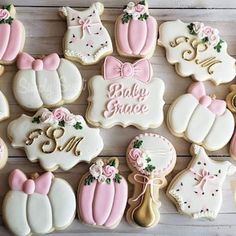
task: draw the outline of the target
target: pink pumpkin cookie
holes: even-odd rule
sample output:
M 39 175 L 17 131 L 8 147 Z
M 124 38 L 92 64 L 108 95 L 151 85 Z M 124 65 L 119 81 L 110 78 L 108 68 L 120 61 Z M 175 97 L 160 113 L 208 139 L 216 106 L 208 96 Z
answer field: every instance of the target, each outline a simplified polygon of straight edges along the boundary
M 109 160 L 105 160 L 99 159 L 89 168 L 89 173 L 83 176 L 78 189 L 78 214 L 80 219 L 86 224 L 99 227 L 110 228 L 115 228 L 119 223 L 124 213 L 127 201 L 128 193 L 128 186 L 126 181 L 123 176 L 120 175 L 118 169 L 119 162 L 117 158 L 110 158 Z
M 150 16 L 149 14 L 147 1 L 143 0 L 137 3 L 130 2 L 124 7 L 123 14 L 117 18 L 115 26 L 115 39 L 118 52 L 120 55 L 125 56 L 141 58 L 148 58 L 152 57 L 156 47 L 157 39 L 157 35 L 158 29 L 157 22 L 154 17 Z
M 15 60 L 19 52 L 23 49 L 25 38 L 25 32 L 23 24 L 19 21 L 15 19 L 15 15 L 16 13 L 15 9 L 13 5 L 9 5 L 0 9 L 0 76 L 3 72 L 3 66 L 1 66 L 1 64 L 3 65 L 12 64 Z

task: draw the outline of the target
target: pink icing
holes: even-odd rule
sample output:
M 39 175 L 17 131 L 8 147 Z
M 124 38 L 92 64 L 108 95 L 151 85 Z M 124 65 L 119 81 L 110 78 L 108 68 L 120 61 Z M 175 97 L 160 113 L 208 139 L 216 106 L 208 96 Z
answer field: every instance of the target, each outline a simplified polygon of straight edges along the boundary
M 11 26 L 8 24 L 0 24 L 0 60 L 2 60 L 2 58 L 7 48 L 8 42 L 10 35 Z
M 103 167 L 103 174 L 107 177 L 113 179 L 114 178 L 116 173 L 117 173 L 117 169 L 113 166 L 107 165 Z
M 191 84 L 191 85 L 188 90 L 188 93 L 192 94 L 199 102 L 200 104 L 206 107 L 212 112 L 216 115 L 220 116 L 225 113 L 226 107 L 226 102 L 222 100 L 214 99 L 206 95 L 206 93 L 204 85 L 202 82 L 198 82 Z
M 4 9 L 0 9 L 0 20 L 8 19 L 10 16 L 10 14 L 8 10 Z
M 26 175 L 21 171 L 18 169 L 16 169 L 10 174 L 9 179 L 9 185 L 12 190 L 17 191 L 21 191 L 27 194 L 39 193 L 40 194 L 47 195 L 50 189 L 53 176 L 54 175 L 50 172 L 47 172 L 42 175 L 35 180 L 29 179 L 27 179 Z
M 130 160 L 131 158 L 134 162 L 135 161 L 139 158 L 142 157 L 143 153 L 143 151 L 141 149 L 137 148 L 132 148 L 131 150 L 130 148 L 129 154 Z
M 17 63 L 17 65 L 18 69 L 25 70 L 31 69 L 37 71 L 44 70 L 42 69 L 49 70 L 57 70 L 60 64 L 60 57 L 55 53 L 49 55 L 43 58 L 43 60 L 39 59 L 34 59 L 33 57 L 26 53 L 21 53 L 18 58 Z
M 65 119 L 66 117 L 70 112 L 66 109 L 63 108 L 63 107 L 59 107 L 61 108 L 58 108 L 54 110 L 53 109 L 53 113 L 52 111 L 55 120 L 61 121 Z

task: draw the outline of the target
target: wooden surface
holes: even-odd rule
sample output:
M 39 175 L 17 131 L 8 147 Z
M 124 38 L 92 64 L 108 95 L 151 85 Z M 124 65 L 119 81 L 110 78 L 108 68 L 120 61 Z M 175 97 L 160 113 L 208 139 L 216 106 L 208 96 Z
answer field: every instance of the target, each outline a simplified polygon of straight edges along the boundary
M 131 236 L 152 235 L 193 235 L 236 235 L 236 205 L 234 201 L 234 194 L 236 179 L 236 175 L 227 179 L 224 186 L 222 209 L 216 221 L 198 220 L 193 220 L 179 214 L 174 206 L 166 196 L 165 189 L 161 191 L 160 199 L 162 203 L 160 223 L 156 227 L 146 230 L 134 228 L 128 225 L 124 219 L 115 230 L 100 230 L 79 224 L 77 218 L 67 230 L 53 233 L 51 235 L 70 235 L 107 236 L 127 235 Z M 26 30 L 26 37 L 25 51 L 33 55 L 40 55 L 55 52 L 62 54 L 61 42 L 66 28 L 66 23 L 58 16 L 58 7 L 65 5 L 77 7 L 87 7 L 94 0 L 59 0 L 55 1 L 41 0 L 36 1 L 28 0 L 16 0 L 12 2 L 17 6 L 17 17 L 24 23 Z M 168 20 L 182 19 L 184 21 L 203 21 L 219 29 L 222 37 L 228 42 L 228 50 L 231 55 L 236 55 L 236 32 L 235 28 L 236 18 L 236 1 L 230 0 L 219 1 L 209 0 L 150 0 L 149 4 L 151 8 L 150 12 L 157 19 L 159 24 Z M 7 97 L 10 104 L 11 119 L 0 123 L 0 135 L 8 144 L 10 157 L 6 166 L 0 173 L 0 205 L 2 202 L 4 195 L 8 190 L 7 179 L 11 170 L 19 168 L 28 173 L 43 171 L 38 164 L 32 164 L 26 159 L 23 151 L 11 148 L 6 133 L 6 128 L 10 120 L 14 119 L 22 113 L 27 113 L 17 105 L 12 93 L 12 79 L 16 71 L 15 66 L 8 66 L 5 73 L 0 79 L 0 88 Z M 157 47 L 155 54 L 151 59 L 155 75 L 164 81 L 166 86 L 165 97 L 165 113 L 172 101 L 177 97 L 185 92 L 188 85 L 193 81 L 189 78 L 181 78 L 175 72 L 173 67 L 167 63 L 163 48 Z M 101 156 L 118 156 L 120 160 L 120 172 L 127 177 L 130 172 L 124 158 L 126 148 L 130 140 L 136 135 L 142 132 L 137 129 L 117 127 L 101 131 L 105 145 Z M 168 138 L 176 148 L 178 155 L 177 163 L 173 172 L 168 176 L 169 180 L 187 165 L 190 160 L 189 151 L 190 144 L 181 139 L 175 137 L 170 134 L 164 122 L 160 128 L 149 131 L 158 133 Z M 77 63 L 85 82 L 85 87 L 81 96 L 73 105 L 66 106 L 75 113 L 84 115 L 86 109 L 88 92 L 86 86 L 86 81 L 92 76 L 100 73 L 101 63 L 93 66 L 82 66 Z M 106 8 L 102 18 L 103 22 L 109 31 L 114 41 L 114 21 L 121 12 L 121 7 L 129 1 L 103 0 Z M 86 172 L 88 166 L 82 163 L 67 172 L 56 171 L 56 175 L 69 181 L 76 191 L 79 180 L 82 174 Z M 215 87 L 211 82 L 205 84 L 209 93 L 214 93 L 223 100 L 229 91 L 229 84 Z M 228 147 L 210 154 L 214 159 L 229 160 Z M 0 236 L 10 235 L 0 221 Z M 0 1 L 0 5 L 11 3 L 8 1 Z M 128 191 L 132 194 L 132 185 Z M 114 55 L 118 55 L 115 50 Z

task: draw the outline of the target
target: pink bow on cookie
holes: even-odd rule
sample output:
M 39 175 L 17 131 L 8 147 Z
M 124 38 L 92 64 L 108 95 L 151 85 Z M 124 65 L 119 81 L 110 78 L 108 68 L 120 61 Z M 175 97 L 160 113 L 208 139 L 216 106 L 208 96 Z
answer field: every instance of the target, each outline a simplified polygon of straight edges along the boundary
M 35 59 L 30 55 L 26 53 L 20 53 L 17 60 L 17 65 L 18 69 L 25 70 L 31 69 L 36 71 L 40 71 L 44 69 L 47 70 L 55 70 L 59 67 L 60 61 L 60 57 L 55 53 L 49 55 L 45 57 L 41 60 L 42 59 Z
M 196 82 L 191 85 L 188 90 L 188 93 L 191 93 L 198 101 L 199 99 L 199 103 L 205 107 L 206 107 L 212 112 L 216 115 L 220 116 L 221 115 L 225 112 L 226 108 L 226 102 L 222 100 L 214 99 L 209 96 L 206 95 L 206 93 L 204 85 L 202 82 Z
M 147 59 L 141 59 L 132 64 L 128 62 L 123 63 L 119 60 L 114 57 L 110 56 L 107 56 L 104 62 L 104 79 L 106 80 L 110 80 L 127 77 L 133 77 L 145 83 L 149 82 L 149 79 L 150 81 L 152 75 L 152 71 L 150 63 Z
M 10 174 L 9 179 L 9 184 L 11 189 L 15 191 L 21 191 L 27 194 L 39 193 L 40 194 L 47 195 L 50 189 L 53 176 L 54 175 L 50 172 L 47 172 L 35 179 L 36 180 L 31 179 L 27 179 L 26 175 L 21 171 L 17 169 Z

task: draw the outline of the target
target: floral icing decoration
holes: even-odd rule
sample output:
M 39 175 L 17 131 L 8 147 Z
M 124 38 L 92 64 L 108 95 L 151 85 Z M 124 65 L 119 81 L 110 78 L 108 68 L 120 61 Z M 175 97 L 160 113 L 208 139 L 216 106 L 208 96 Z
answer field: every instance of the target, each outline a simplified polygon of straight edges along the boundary
M 105 183 L 110 184 L 112 180 L 117 183 L 120 183 L 122 178 L 118 173 L 118 170 L 116 166 L 116 161 L 115 159 L 111 159 L 106 165 L 101 159 L 98 159 L 89 169 L 90 174 L 85 180 L 85 185 L 90 185 L 94 181 L 96 180 L 101 183 Z
M 142 150 L 141 147 L 143 143 L 143 140 L 136 140 L 133 145 L 133 147 L 129 152 L 129 156 L 130 160 L 134 163 L 137 168 L 141 170 L 149 173 L 149 174 L 155 170 L 155 165 L 154 167 L 151 163 L 151 159 L 149 156 L 148 152 Z
M 135 20 L 139 20 L 144 21 L 142 20 L 147 20 L 147 19 L 149 15 L 148 10 L 145 1 L 146 0 L 142 1 L 141 1 L 136 4 L 134 2 L 130 2 L 125 6 L 123 11 L 124 13 L 122 17 L 122 23 L 128 23 L 128 21 L 132 19 Z
M 0 10 L 0 24 L 11 24 L 13 20 L 13 19 L 10 14 L 10 11 L 11 5 L 7 5 L 9 6 L 6 6 L 1 9 Z
M 208 43 L 208 45 L 213 46 L 215 50 L 219 53 L 220 52 L 222 47 L 222 43 L 224 43 L 224 41 L 220 39 L 219 32 L 218 30 L 209 26 L 205 26 L 203 23 L 199 22 L 194 22 L 192 23 L 191 23 L 187 26 L 191 35 L 194 35 L 198 37 L 202 42 L 203 43 Z
M 81 129 L 83 128 L 80 121 L 81 120 L 80 116 L 72 114 L 69 110 L 63 107 L 59 107 L 61 108 L 57 108 L 52 111 L 48 110 L 46 110 L 39 116 L 33 117 L 32 122 L 32 123 L 36 123 L 38 124 L 42 122 L 43 123 L 49 124 L 52 125 L 57 125 L 63 127 L 66 125 L 73 126 L 76 130 Z

